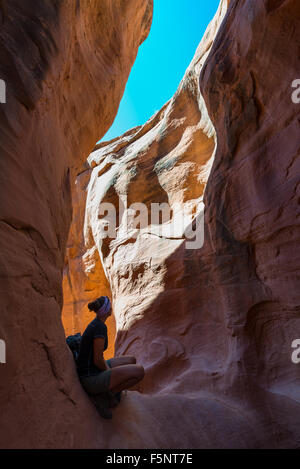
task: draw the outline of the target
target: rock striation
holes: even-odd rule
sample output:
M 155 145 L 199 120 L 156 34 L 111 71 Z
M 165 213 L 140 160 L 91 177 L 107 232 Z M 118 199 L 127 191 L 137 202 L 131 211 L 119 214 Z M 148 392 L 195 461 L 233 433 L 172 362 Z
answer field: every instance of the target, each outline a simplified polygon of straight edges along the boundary
M 0 193 L 0 250 L 1 306 L 0 337 L 6 344 L 6 364 L 0 364 L 0 446 L 8 448 L 25 447 L 99 447 L 103 431 L 101 421 L 79 384 L 70 353 L 65 343 L 65 335 L 61 320 L 63 271 L 67 239 L 72 216 L 72 191 L 75 177 L 100 137 L 104 135 L 114 120 L 132 66 L 136 57 L 139 46 L 148 34 L 152 16 L 152 0 L 95 0 L 91 2 L 75 0 L 1 0 L 0 5 L 0 78 L 6 83 L 6 104 L 0 104 Z
M 299 269 L 299 104 L 292 101 L 292 82 L 299 77 L 299 1 L 293 0 L 222 1 L 174 97 L 143 126 L 130 130 L 120 138 L 94 146 L 112 124 L 139 46 L 149 32 L 152 14 L 151 0 L 36 1 L 4 0 L 0 1 L 0 78 L 6 82 L 7 104 L 0 104 L 0 196 L 1 298 L 0 339 L 6 342 L 7 364 L 0 363 L 0 447 L 13 448 L 300 448 L 300 366 L 291 360 L 293 340 L 300 338 Z M 134 354 L 147 372 L 138 389 L 126 393 L 110 422 L 101 419 L 79 384 L 71 355 L 65 343 L 65 332 L 84 328 L 87 321 L 86 303 L 99 292 L 112 296 L 115 323 L 110 326 L 116 354 Z M 167 219 L 141 217 L 137 227 L 135 208 L 159 203 L 172 208 Z M 118 216 L 115 228 L 102 211 L 103 204 L 114 208 Z M 189 246 L 189 235 L 196 227 L 200 234 L 199 246 Z M 102 239 L 105 231 L 113 227 L 116 235 Z
M 299 70 L 299 4 L 297 0 L 244 2 L 222 1 L 214 19 L 208 28 L 194 58 L 173 98 L 143 126 L 132 129 L 119 138 L 98 145 L 88 158 L 89 167 L 77 180 L 78 185 L 84 184 L 85 198 L 80 197 L 80 210 L 84 217 L 83 233 L 84 242 L 73 257 L 84 259 L 86 267 L 80 277 L 89 278 L 90 265 L 105 289 L 108 282 L 111 293 L 116 324 L 116 354 L 134 354 L 147 371 L 145 379 L 117 410 L 105 443 L 109 447 L 150 447 L 281 448 L 300 447 L 300 366 L 291 361 L 293 339 L 300 338 L 299 265 L 299 106 L 291 100 L 292 84 Z M 169 219 L 155 222 L 144 216 L 137 228 L 136 223 L 138 204 L 145 206 L 149 215 L 152 203 L 166 204 L 172 208 Z M 193 228 L 204 214 L 204 244 L 195 248 L 188 247 L 185 227 Z M 103 212 L 103 204 L 112 204 L 116 211 L 117 223 Z M 103 236 L 111 227 L 116 236 Z M 180 223 L 187 212 L 186 224 Z

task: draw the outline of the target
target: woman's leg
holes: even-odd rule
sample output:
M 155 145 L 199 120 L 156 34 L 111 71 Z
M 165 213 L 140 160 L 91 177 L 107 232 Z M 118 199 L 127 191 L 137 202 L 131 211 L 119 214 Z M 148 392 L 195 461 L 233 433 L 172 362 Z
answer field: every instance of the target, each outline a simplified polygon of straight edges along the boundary
M 119 356 L 121 357 L 116 357 L 109 359 L 109 361 L 112 369 L 113 368 L 119 366 L 127 365 L 132 364 L 136 364 L 136 358 L 133 356 Z
M 128 364 L 130 365 L 124 365 L 112 368 L 111 372 L 109 388 L 112 392 L 117 393 L 129 388 L 135 385 L 142 380 L 145 374 L 144 368 L 139 365 Z

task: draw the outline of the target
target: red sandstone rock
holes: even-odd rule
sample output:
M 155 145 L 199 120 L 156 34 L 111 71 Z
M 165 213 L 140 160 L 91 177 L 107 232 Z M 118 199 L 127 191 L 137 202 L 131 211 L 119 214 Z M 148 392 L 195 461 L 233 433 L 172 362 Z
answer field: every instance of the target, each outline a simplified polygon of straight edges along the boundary
M 3 2 L 0 57 L 7 67 L 0 75 L 13 85 L 9 91 L 10 107 L 0 107 L 1 183 L 1 268 L 2 308 L 0 337 L 7 340 L 9 365 L 0 366 L 1 447 L 196 448 L 234 448 L 299 447 L 299 366 L 291 363 L 291 341 L 300 336 L 299 321 L 297 227 L 299 130 L 298 107 L 290 101 L 290 82 L 297 77 L 299 33 L 299 6 L 296 0 L 232 1 L 220 31 L 215 38 L 228 3 L 224 1 L 174 98 L 143 127 L 134 129 L 115 141 L 98 146 L 89 158 L 92 169 L 84 172 L 80 165 L 96 140 L 111 124 L 140 41 L 147 35 L 149 16 L 146 12 L 148 1 L 127 1 L 128 10 L 120 9 L 120 1 L 95 1 L 86 8 L 70 0 L 60 8 L 35 3 L 35 23 L 21 1 Z M 65 284 L 71 279 L 73 293 L 66 290 L 65 327 L 83 327 L 82 306 L 99 286 L 111 290 L 117 329 L 116 353 L 134 353 L 148 372 L 139 392 L 128 392 L 109 423 L 99 418 L 77 381 L 60 321 L 62 270 L 65 264 Z M 114 240 L 100 241 L 101 223 L 97 211 L 102 201 L 119 202 L 119 195 L 128 196 L 128 203 L 175 202 L 197 214 L 205 195 L 205 244 L 200 250 L 187 250 L 182 231 L 170 235 L 167 228 L 146 226 L 135 240 L 126 229 Z M 82 173 L 74 190 L 75 210 L 65 263 L 65 251 L 71 214 L 70 188 L 75 171 Z M 217 135 L 215 158 L 214 131 L 197 84 L 202 66 L 201 89 Z M 22 47 L 18 70 L 12 60 L 14 50 Z M 89 188 L 85 207 L 84 186 Z
M 67 238 L 72 215 L 71 194 L 75 176 L 98 139 L 106 133 L 116 115 L 129 73 L 140 44 L 148 34 L 152 13 L 152 0 L 102 0 L 84 1 L 2 0 L 0 10 L 1 21 L 0 40 L 0 77 L 7 83 L 7 104 L 0 104 L 0 145 L 1 151 L 0 192 L 1 305 L 0 338 L 7 342 L 7 363 L 0 366 L 0 447 L 99 447 L 103 432 L 103 423 L 78 382 L 72 358 L 66 344 L 61 320 L 62 294 L 62 276 Z
M 259 417 L 265 437 L 272 434 L 273 444 L 278 447 L 300 447 L 300 367 L 291 361 L 293 339 L 300 337 L 299 294 L 299 150 L 300 146 L 299 109 L 291 100 L 291 84 L 299 72 L 300 6 L 296 0 L 272 1 L 232 2 L 225 22 L 217 37 L 200 78 L 201 86 L 217 135 L 218 145 L 214 163 L 205 195 L 206 215 L 206 242 L 200 258 L 200 266 L 205 261 L 205 268 L 198 278 L 199 299 L 201 309 L 207 304 L 207 294 L 210 298 L 210 311 L 217 311 L 217 321 L 224 326 L 218 340 L 223 357 L 221 370 L 215 378 L 217 388 L 225 390 L 240 407 Z M 208 336 L 213 316 L 210 312 L 201 325 L 203 336 Z
M 92 259 L 100 253 L 111 289 L 117 330 L 116 354 L 134 354 L 146 369 L 146 376 L 139 389 L 143 394 L 129 392 L 107 429 L 104 447 L 154 447 L 277 448 L 300 447 L 299 366 L 291 362 L 291 342 L 300 336 L 299 300 L 299 226 L 297 222 L 299 203 L 299 107 L 291 101 L 291 84 L 298 72 L 299 4 L 296 0 L 249 2 L 233 1 L 217 35 L 227 2 L 221 2 L 221 8 L 203 41 L 175 96 L 147 123 L 110 142 L 98 145 L 88 160 L 92 169 L 87 172 L 89 179 L 85 215 L 85 246 L 77 254 Z M 133 203 L 180 203 L 179 215 L 187 206 L 194 215 L 200 212 L 204 195 L 205 209 L 205 241 L 202 249 L 188 250 L 182 232 L 169 233 L 168 226 L 146 224 L 137 235 L 122 223 L 118 225 L 117 239 L 100 239 L 106 223 L 99 213 L 102 202 L 110 202 L 119 210 L 119 200 L 127 198 L 129 208 Z M 207 109 L 198 87 L 200 71 L 200 82 Z M 213 129 L 208 113 L 216 130 L 216 149 Z
M 96 315 L 88 310 L 87 304 L 101 295 L 106 295 L 111 296 L 110 286 L 103 270 L 99 254 L 95 246 L 89 253 L 85 253 L 83 230 L 85 217 L 86 190 L 90 175 L 89 169 L 76 178 L 75 190 L 73 192 L 73 217 L 67 245 L 66 256 L 66 260 L 63 278 L 63 286 L 64 304 L 62 314 L 62 319 L 66 335 L 70 335 L 79 332 L 83 333 L 86 327 Z M 107 320 L 108 332 L 108 348 L 104 354 L 105 358 L 114 357 L 115 325 L 114 315 Z
M 185 241 L 183 232 L 184 224 L 179 222 L 185 208 L 189 224 L 203 209 L 203 193 L 212 164 L 215 146 L 214 129 L 208 116 L 198 85 L 200 72 L 226 8 L 223 1 L 223 7 L 208 31 L 208 35 L 202 42 L 175 95 L 166 105 L 143 126 L 133 129 L 120 138 L 108 143 L 100 143 L 89 157 L 88 162 L 93 169 L 85 173 L 90 180 L 87 187 L 87 197 L 85 203 L 84 231 L 85 237 L 84 250 L 76 248 L 77 256 L 83 259 L 96 259 L 99 252 L 110 285 L 117 330 L 117 354 L 135 354 L 145 367 L 147 372 L 140 391 L 152 392 L 164 389 L 167 393 L 174 384 L 172 366 L 177 375 L 189 367 L 189 359 L 183 341 L 188 324 L 188 312 L 185 307 L 183 280 L 187 275 L 184 268 Z M 132 225 L 135 214 L 130 212 L 133 204 L 143 202 L 151 215 L 151 203 L 169 203 L 174 213 L 170 223 L 159 226 L 151 223 L 150 216 L 136 237 Z M 127 204 L 128 209 L 117 223 L 117 237 L 102 239 L 101 235 L 107 227 L 107 220 L 100 215 L 101 206 L 106 203 L 112 203 L 120 217 L 120 203 Z M 128 226 L 124 222 L 127 214 Z

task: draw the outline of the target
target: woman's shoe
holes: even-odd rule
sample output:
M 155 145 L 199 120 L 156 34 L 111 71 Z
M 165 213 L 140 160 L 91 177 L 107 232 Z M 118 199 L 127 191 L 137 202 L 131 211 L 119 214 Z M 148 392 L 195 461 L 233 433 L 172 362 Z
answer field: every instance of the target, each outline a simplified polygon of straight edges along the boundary
M 115 408 L 119 404 L 121 399 L 120 396 L 121 393 L 114 393 L 111 391 L 108 392 L 110 404 L 110 408 Z
M 110 406 L 108 393 L 101 393 L 103 394 L 99 394 L 92 397 L 92 401 L 100 415 L 105 419 L 111 419 L 112 417 L 112 412 L 109 407 Z

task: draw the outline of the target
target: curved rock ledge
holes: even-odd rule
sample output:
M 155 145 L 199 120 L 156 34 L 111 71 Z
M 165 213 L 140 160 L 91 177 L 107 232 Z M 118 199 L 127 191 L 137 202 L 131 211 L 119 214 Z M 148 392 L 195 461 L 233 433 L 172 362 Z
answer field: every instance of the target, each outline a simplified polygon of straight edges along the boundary
M 299 389 L 300 367 L 291 361 L 291 341 L 300 337 L 299 296 L 299 106 L 291 101 L 291 85 L 299 70 L 299 1 L 293 0 L 222 1 L 175 96 L 149 122 L 108 143 L 93 146 L 112 124 L 140 43 L 147 37 L 151 21 L 152 0 L 35 1 L 5 0 L 0 1 L 0 78 L 7 83 L 7 104 L 0 105 L 1 191 L 0 203 L 1 297 L 0 337 L 7 345 L 7 364 L 0 364 L 0 446 L 10 448 L 116 448 L 300 448 L 300 416 Z M 84 306 L 99 287 L 112 295 L 116 326 L 116 354 L 133 353 L 146 369 L 146 377 L 137 390 L 128 391 L 110 422 L 101 419 L 79 384 L 61 321 L 63 281 L 65 305 L 63 319 L 66 328 L 83 327 L 88 318 L 84 316 Z M 136 237 L 121 223 L 117 239 L 100 239 L 104 221 L 99 210 L 102 202 L 111 202 L 117 209 L 126 196 L 128 204 L 167 202 L 174 208 L 170 221 L 179 220 L 185 208 L 190 215 L 190 224 L 204 212 L 204 246 L 189 250 L 182 230 L 171 232 L 169 224 L 145 225 Z M 68 238 L 74 198 L 73 224 Z
M 0 192 L 0 251 L 1 303 L 0 336 L 7 344 L 7 364 L 0 364 L 0 446 L 8 448 L 100 447 L 103 432 L 102 423 L 78 382 L 73 362 L 66 344 L 61 318 L 62 297 L 62 275 L 67 239 L 72 216 L 71 189 L 78 171 L 100 137 L 104 135 L 114 120 L 128 77 L 140 44 L 148 35 L 152 14 L 152 0 L 97 0 L 89 1 L 67 0 L 1 0 L 0 5 L 0 76 L 7 84 L 7 104 L 0 104 Z
M 76 252 L 91 264 L 96 257 L 102 260 L 101 275 L 109 281 L 116 321 L 116 354 L 134 354 L 146 369 L 146 377 L 138 389 L 143 394 L 129 392 L 122 406 L 117 409 L 104 446 L 137 447 L 227 447 L 277 448 L 300 447 L 299 367 L 291 361 L 291 342 L 300 335 L 299 300 L 299 225 L 296 218 L 299 213 L 299 108 L 291 100 L 291 85 L 298 72 L 299 4 L 295 1 L 221 2 L 218 13 L 206 32 L 193 61 L 173 98 L 143 126 L 131 130 L 118 139 L 98 145 L 88 159 L 90 167 L 80 178 L 86 178 L 86 191 L 84 230 L 84 249 Z M 154 226 L 147 222 L 137 234 L 132 228 L 134 214 L 127 210 L 129 227 L 119 221 L 117 225 L 117 238 L 101 238 L 108 225 L 101 210 L 102 203 L 112 203 L 119 215 L 123 208 L 120 199 L 125 204 L 143 203 L 149 208 L 154 203 L 179 204 L 179 210 L 172 213 L 171 222 L 188 207 L 192 222 L 205 206 L 204 245 L 198 249 L 188 249 L 182 232 L 169 232 L 167 223 Z

